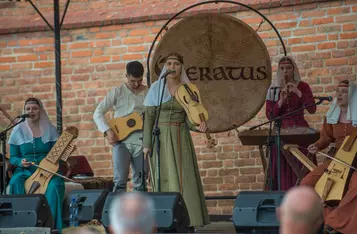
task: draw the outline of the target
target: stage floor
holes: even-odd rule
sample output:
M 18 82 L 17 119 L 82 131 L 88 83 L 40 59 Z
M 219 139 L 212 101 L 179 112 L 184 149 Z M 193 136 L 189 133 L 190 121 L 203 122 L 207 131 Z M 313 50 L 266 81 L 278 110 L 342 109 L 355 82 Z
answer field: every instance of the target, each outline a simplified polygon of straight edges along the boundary
M 236 233 L 235 230 L 233 223 L 234 222 L 212 222 L 212 223 L 202 228 L 197 228 L 196 233 Z
M 206 226 L 201 228 L 197 228 L 196 233 L 235 233 L 235 230 L 232 222 L 212 222 L 212 223 Z M 105 234 L 105 230 L 104 230 L 103 226 L 92 226 L 90 227 L 96 227 L 94 228 L 102 233 L 100 234 Z M 73 228 L 67 228 L 63 230 L 63 234 L 67 234 L 74 230 Z

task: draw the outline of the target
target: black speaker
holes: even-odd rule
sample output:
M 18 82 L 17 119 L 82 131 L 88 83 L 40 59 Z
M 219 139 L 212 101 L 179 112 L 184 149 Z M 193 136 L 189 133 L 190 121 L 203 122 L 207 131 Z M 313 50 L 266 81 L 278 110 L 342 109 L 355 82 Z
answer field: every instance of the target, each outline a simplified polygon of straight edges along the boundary
M 101 218 L 103 207 L 107 196 L 109 192 L 108 190 L 94 189 L 89 189 L 87 190 L 73 190 L 67 195 L 63 209 L 63 220 L 67 225 L 69 222 L 69 206 L 73 198 L 75 198 L 79 208 L 78 212 L 79 222 L 84 223 L 88 222 L 94 219 L 100 220 Z
M 155 206 L 156 225 L 158 233 L 166 233 L 170 232 L 175 233 L 187 233 L 189 230 L 190 220 L 187 208 L 183 198 L 180 193 L 170 192 L 163 193 L 145 193 L 152 198 Z M 103 210 L 102 217 L 102 223 L 105 227 L 109 227 L 109 211 L 111 204 L 115 197 L 119 195 L 119 193 L 110 193 L 107 197 Z
M 33 194 L 31 195 L 0 195 L 0 228 L 30 227 L 46 227 L 53 228 L 54 226 L 53 218 L 47 200 L 44 195 L 40 194 Z
M 277 219 L 276 210 L 280 205 L 284 195 L 284 192 L 262 192 L 248 191 L 246 192 L 240 192 L 236 199 L 232 217 L 236 232 L 237 233 L 242 233 L 246 234 L 250 233 L 261 234 L 279 234 L 279 222 Z

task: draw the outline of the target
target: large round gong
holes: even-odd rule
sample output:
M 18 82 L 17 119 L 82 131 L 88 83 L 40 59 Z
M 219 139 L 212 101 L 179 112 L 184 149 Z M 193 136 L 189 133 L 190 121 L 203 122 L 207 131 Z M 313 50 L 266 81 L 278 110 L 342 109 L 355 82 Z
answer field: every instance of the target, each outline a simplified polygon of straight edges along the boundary
M 219 14 L 202 14 L 183 19 L 168 30 L 160 41 L 156 48 L 151 61 L 151 83 L 157 80 L 164 63 L 163 59 L 169 52 L 177 52 L 183 55 L 185 69 L 190 81 L 198 85 L 203 105 L 207 108 L 209 115 L 208 126 L 211 132 L 223 132 L 242 125 L 254 117 L 260 110 L 264 104 L 267 90 L 271 82 L 271 66 L 269 54 L 262 40 L 252 28 L 243 22 L 231 16 Z

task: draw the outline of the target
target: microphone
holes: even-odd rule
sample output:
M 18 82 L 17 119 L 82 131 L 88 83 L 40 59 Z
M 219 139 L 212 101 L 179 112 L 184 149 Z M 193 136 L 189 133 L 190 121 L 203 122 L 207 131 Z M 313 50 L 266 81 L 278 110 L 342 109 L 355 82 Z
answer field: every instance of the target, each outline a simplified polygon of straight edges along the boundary
M 30 117 L 29 114 L 25 114 L 21 115 L 16 117 L 17 118 L 29 118 Z
M 323 101 L 329 101 L 330 102 L 334 99 L 330 96 L 324 97 L 314 96 L 315 99 L 320 99 L 318 100 L 322 102 Z
M 278 87 L 272 87 L 269 89 L 277 90 L 275 89 L 280 89 L 282 87 L 276 86 Z
M 167 75 L 177 72 L 174 70 L 167 70 L 163 75 L 162 77 L 166 77 Z

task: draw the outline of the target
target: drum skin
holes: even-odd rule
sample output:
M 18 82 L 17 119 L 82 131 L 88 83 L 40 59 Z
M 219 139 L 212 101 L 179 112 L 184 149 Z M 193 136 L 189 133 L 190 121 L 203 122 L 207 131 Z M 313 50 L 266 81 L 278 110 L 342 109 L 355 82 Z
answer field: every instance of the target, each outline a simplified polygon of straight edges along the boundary
M 248 122 L 260 111 L 264 104 L 267 90 L 271 84 L 272 76 L 272 71 L 270 57 L 265 45 L 259 36 L 251 27 L 240 20 L 229 15 L 208 13 L 200 14 L 183 19 L 170 28 L 163 36 L 154 51 L 150 66 L 150 83 L 157 80 L 163 66 L 165 57 L 171 52 L 178 52 L 183 56 L 185 69 L 190 81 L 197 85 L 200 91 L 202 102 L 209 114 L 208 127 L 212 133 L 216 133 L 231 130 Z

